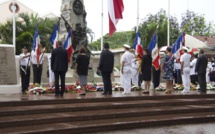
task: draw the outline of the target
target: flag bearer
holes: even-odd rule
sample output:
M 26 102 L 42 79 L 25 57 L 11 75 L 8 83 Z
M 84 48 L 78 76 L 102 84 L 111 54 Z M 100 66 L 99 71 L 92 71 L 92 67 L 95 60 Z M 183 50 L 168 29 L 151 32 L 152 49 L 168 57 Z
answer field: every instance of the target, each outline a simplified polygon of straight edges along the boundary
M 22 53 L 20 55 L 20 65 L 21 79 L 22 93 L 26 93 L 27 89 L 28 91 L 30 76 L 30 60 L 29 62 L 30 58 L 30 54 L 26 52 L 28 52 L 28 51 L 26 47 L 24 46 L 22 49 Z

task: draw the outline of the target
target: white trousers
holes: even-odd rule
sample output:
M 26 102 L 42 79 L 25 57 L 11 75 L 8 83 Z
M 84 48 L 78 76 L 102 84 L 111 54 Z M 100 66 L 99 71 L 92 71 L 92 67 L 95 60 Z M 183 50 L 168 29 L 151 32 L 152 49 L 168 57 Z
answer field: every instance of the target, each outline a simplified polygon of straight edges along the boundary
M 132 69 L 132 84 L 134 84 L 134 86 L 138 86 L 138 79 L 139 75 L 138 70 L 134 69 Z
M 49 84 L 50 86 L 54 85 L 55 78 L 54 73 L 51 69 L 51 67 L 49 67 Z
M 183 70 L 182 80 L 184 87 L 185 92 L 186 91 L 190 91 L 190 68 L 189 67 L 185 67 Z
M 131 71 L 131 67 L 124 67 L 123 70 L 123 75 L 121 72 L 120 77 L 121 83 L 124 89 L 125 94 L 126 93 L 130 93 L 131 91 L 131 79 L 132 75 Z

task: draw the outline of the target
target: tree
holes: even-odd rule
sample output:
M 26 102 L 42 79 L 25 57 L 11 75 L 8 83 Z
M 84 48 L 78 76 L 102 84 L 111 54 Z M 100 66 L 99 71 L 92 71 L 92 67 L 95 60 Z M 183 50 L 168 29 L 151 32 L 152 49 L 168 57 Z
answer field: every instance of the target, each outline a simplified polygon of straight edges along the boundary
M 167 45 L 167 19 L 166 12 L 163 10 L 161 10 L 156 14 L 155 15 L 149 14 L 145 17 L 147 18 L 144 18 L 139 26 L 139 30 L 141 34 L 141 36 L 143 48 L 147 48 L 150 42 L 152 37 L 155 32 L 157 33 L 158 37 L 157 42 L 158 40 L 158 45 L 159 47 Z M 178 37 L 179 35 L 179 25 L 176 17 L 171 16 L 170 19 L 170 44 L 173 44 Z M 133 38 L 134 39 L 136 31 L 135 29 L 133 35 L 132 39 Z
M 123 46 L 123 44 L 126 44 L 133 45 L 133 40 L 131 40 L 131 37 L 133 33 L 132 31 L 128 31 L 124 32 L 115 32 L 110 38 L 108 34 L 107 34 L 103 36 L 104 42 L 108 42 L 110 44 L 110 48 L 112 49 L 117 48 L 119 48 Z M 93 50 L 101 50 L 101 44 L 100 46 L 101 39 L 98 39 L 98 40 L 89 44 L 90 49 Z
M 36 15 L 33 14 L 29 15 L 25 13 L 20 13 L 17 18 L 20 18 L 17 20 L 22 20 L 20 21 L 16 21 L 16 54 L 22 53 L 21 52 L 22 45 L 23 46 L 27 46 L 28 50 L 31 50 L 35 28 L 38 26 L 41 43 L 43 47 L 50 45 L 49 38 L 51 34 L 58 19 L 56 18 L 52 19 L 48 18 L 43 19 L 38 17 L 37 13 Z M 2 43 L 11 44 L 12 44 L 12 21 L 8 20 L 5 24 L 0 24 L 0 35 L 2 42 Z
M 199 15 L 196 13 L 192 11 L 190 11 L 188 10 L 187 12 L 182 14 L 182 20 L 181 24 L 180 28 L 181 26 L 181 31 L 182 31 L 188 34 L 193 35 L 200 36 L 209 35 L 210 33 L 210 27 L 206 24 L 205 20 L 204 15 Z

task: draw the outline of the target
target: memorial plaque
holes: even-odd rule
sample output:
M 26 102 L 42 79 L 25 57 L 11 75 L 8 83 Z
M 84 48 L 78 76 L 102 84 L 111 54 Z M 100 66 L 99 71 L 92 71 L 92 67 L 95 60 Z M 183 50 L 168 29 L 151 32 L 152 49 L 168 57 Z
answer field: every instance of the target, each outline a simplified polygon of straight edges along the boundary
M 0 85 L 15 85 L 17 84 L 17 80 L 16 67 L 14 51 L 14 47 L 9 45 L 8 46 L 6 45 L 0 45 Z

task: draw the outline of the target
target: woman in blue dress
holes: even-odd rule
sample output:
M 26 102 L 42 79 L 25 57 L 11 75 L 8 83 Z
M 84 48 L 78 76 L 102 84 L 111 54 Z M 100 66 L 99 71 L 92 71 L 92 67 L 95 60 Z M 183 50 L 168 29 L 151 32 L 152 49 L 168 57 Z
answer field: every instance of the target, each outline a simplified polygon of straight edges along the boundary
M 163 76 L 162 77 L 165 81 L 166 79 L 166 89 L 165 93 L 171 93 L 173 88 L 172 85 L 173 87 L 173 81 L 174 77 L 173 72 L 174 74 L 174 57 L 171 52 L 172 51 L 171 47 L 168 47 L 166 50 L 166 55 L 164 57 L 162 65 Z

